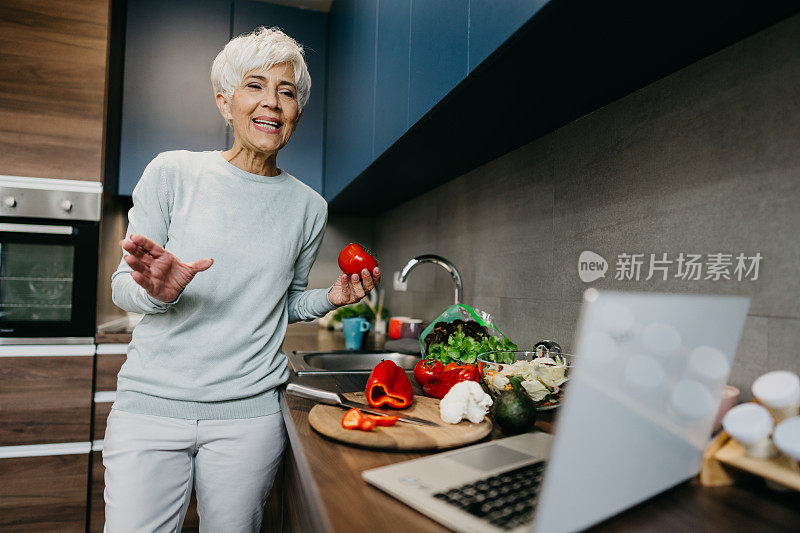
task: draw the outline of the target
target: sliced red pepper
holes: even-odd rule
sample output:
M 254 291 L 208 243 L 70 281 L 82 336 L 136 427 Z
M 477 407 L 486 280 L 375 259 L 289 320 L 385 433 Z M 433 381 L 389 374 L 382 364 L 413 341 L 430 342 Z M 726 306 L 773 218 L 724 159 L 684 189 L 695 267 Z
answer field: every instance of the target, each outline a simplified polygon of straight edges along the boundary
M 472 381 L 479 382 L 480 376 L 476 367 L 472 364 L 468 364 L 452 370 L 442 372 L 436 375 L 426 384 L 423 387 L 425 394 L 434 398 L 442 399 L 456 383 L 463 381 Z
M 375 421 L 375 425 L 380 426 L 386 426 L 384 427 L 392 426 L 398 421 L 399 417 L 395 416 L 383 416 L 367 415 Z
M 362 417 L 359 427 L 360 430 L 368 431 L 375 427 L 376 423 L 373 417 L 368 415 Z
M 359 429 L 363 416 L 360 410 L 356 408 L 350 408 L 344 415 L 341 422 L 343 428 L 348 429 Z
M 365 390 L 367 401 L 372 407 L 378 407 L 387 406 L 398 409 L 409 407 L 413 401 L 413 391 L 411 383 L 403 369 L 390 360 L 384 360 L 377 364 L 373 369 L 367 381 Z

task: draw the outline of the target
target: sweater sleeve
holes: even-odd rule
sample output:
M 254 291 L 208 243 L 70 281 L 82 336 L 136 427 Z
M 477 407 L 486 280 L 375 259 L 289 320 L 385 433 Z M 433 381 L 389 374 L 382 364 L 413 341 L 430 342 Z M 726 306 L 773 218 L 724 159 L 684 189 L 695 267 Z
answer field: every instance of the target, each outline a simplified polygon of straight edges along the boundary
M 337 308 L 328 298 L 330 288 L 306 290 L 309 272 L 317 256 L 324 235 L 324 231 L 327 220 L 327 208 L 322 212 L 315 222 L 311 237 L 301 251 L 295 263 L 293 279 L 288 290 L 288 322 L 308 321 L 320 317 Z
M 135 233 L 142 235 L 162 246 L 166 245 L 170 221 L 171 195 L 167 189 L 165 174 L 168 170 L 165 165 L 164 154 L 160 154 L 147 165 L 142 176 L 133 191 L 133 206 L 128 213 L 128 223 L 126 238 Z M 125 311 L 147 314 L 162 313 L 180 300 L 180 294 L 174 302 L 163 302 L 152 297 L 139 285 L 131 277 L 132 268 L 125 262 L 124 256 L 129 254 L 123 250 L 123 257 L 111 279 L 113 303 Z

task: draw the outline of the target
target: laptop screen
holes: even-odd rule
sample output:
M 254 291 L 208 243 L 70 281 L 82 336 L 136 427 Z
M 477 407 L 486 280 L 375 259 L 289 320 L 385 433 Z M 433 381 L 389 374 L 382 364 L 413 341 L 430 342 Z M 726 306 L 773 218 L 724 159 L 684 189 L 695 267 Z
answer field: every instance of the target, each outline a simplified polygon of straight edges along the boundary
M 576 344 L 576 365 L 557 419 L 555 440 L 537 508 L 534 531 L 556 532 L 581 530 L 642 501 L 697 474 L 740 337 L 750 299 L 741 297 L 601 292 L 591 289 L 586 292 Z

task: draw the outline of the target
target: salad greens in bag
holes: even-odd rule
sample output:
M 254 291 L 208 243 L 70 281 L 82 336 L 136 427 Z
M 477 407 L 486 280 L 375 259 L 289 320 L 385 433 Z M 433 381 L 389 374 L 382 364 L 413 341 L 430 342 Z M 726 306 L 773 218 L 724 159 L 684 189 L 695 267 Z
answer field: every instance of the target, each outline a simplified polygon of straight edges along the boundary
M 483 356 L 499 363 L 512 363 L 514 359 L 513 351 L 517 349 L 517 345 L 512 342 L 498 329 L 491 323 L 489 315 L 478 311 L 464 304 L 454 304 L 448 308 L 423 331 L 420 338 L 422 358 L 429 358 L 438 360 L 445 364 L 453 362 L 465 364 L 476 362 L 478 355 L 487 352 L 497 352 L 489 356 Z

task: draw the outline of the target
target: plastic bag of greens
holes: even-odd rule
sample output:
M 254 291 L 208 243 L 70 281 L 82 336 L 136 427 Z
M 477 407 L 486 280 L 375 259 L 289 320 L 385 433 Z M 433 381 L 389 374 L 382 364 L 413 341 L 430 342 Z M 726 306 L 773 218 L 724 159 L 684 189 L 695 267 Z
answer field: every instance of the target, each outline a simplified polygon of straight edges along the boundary
M 431 358 L 441 361 L 445 364 L 453 362 L 460 363 L 475 363 L 478 355 L 487 352 L 494 352 L 492 360 L 502 363 L 512 363 L 514 358 L 512 351 L 517 350 L 517 345 L 510 341 L 497 327 L 492 324 L 490 315 L 483 313 L 464 304 L 455 304 L 449 307 L 426 328 L 420 336 L 422 358 Z

